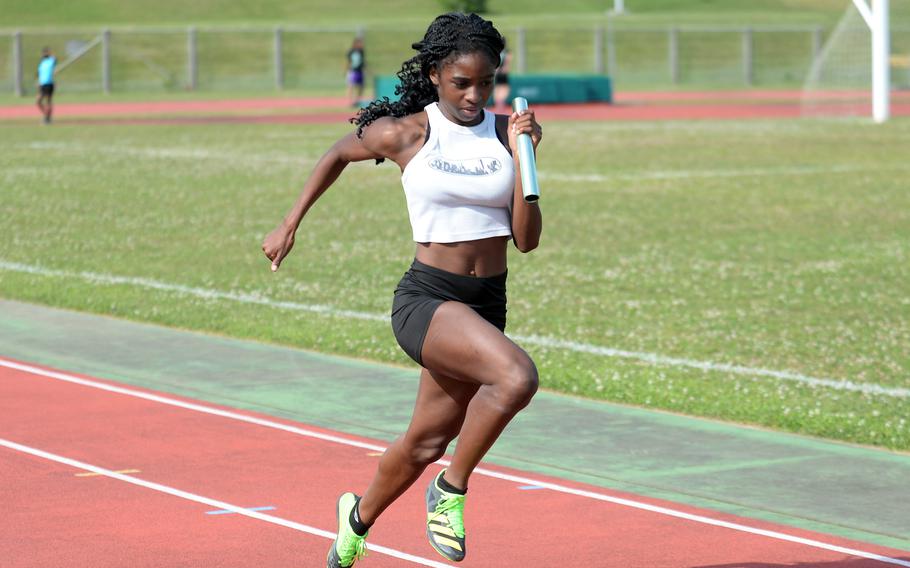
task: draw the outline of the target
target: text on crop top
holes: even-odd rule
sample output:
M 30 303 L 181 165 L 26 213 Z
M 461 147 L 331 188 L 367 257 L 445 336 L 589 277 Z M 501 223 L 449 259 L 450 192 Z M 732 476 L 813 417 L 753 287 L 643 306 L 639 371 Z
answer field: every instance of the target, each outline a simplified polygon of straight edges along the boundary
M 496 115 L 485 111 L 483 121 L 475 126 L 461 126 L 445 118 L 435 102 L 425 107 L 429 122 L 430 135 L 424 145 L 406 166 L 401 176 L 415 242 L 445 243 L 475 240 L 497 236 L 511 236 L 511 212 L 515 175 L 514 163 L 511 155 L 496 135 Z

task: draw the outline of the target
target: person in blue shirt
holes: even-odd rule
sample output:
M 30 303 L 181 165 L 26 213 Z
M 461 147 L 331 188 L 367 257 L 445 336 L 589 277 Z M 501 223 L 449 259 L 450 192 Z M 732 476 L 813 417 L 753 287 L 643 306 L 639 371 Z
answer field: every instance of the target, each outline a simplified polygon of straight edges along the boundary
M 50 124 L 53 110 L 54 77 L 57 60 L 47 46 L 42 51 L 42 58 L 38 65 L 37 72 L 37 77 L 39 89 L 37 100 L 37 105 L 42 113 L 45 124 Z

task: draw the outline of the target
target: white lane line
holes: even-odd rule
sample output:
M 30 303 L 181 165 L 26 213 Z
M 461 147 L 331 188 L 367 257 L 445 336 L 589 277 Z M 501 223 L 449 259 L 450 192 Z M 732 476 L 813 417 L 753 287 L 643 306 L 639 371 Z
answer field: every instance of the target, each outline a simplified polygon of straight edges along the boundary
M 285 519 L 271 515 L 265 514 L 228 503 L 171 487 L 115 472 L 107 469 L 0 438 L 0 446 L 13 450 L 87 471 L 166 494 L 246 516 L 262 521 L 332 540 L 336 537 L 334 533 Z M 449 565 L 409 554 L 394 549 L 370 543 L 369 550 L 421 565 L 437 568 L 449 568 Z
M 384 452 L 387 448 L 380 445 L 361 442 L 347 438 L 331 435 L 309 430 L 213 407 L 184 401 L 156 394 L 136 390 L 81 378 L 65 373 L 53 371 L 0 358 L 0 366 L 40 376 L 146 400 L 158 403 L 262 426 L 313 438 L 380 452 Z
M 548 489 L 558 492 L 606 502 L 700 523 L 790 542 L 817 548 L 880 561 L 910 568 L 910 562 L 855 549 L 848 548 L 778 532 L 725 521 L 591 491 L 583 490 L 526 477 L 503 473 L 479 467 L 475 469 L 474 473 L 526 486 L 531 485 Z M 345 445 L 385 452 L 385 446 L 369 444 L 339 436 L 328 435 L 238 413 L 186 402 L 167 397 L 102 383 L 7 360 L 0 358 L 0 366 L 63 381 L 205 413 Z M 439 465 L 450 466 L 449 460 L 438 460 Z
M 761 376 L 796 382 L 812 386 L 898 398 L 910 398 L 910 388 L 889 387 L 873 383 L 859 383 L 843 379 L 818 378 L 794 372 L 744 366 L 731 364 L 671 357 L 653 353 L 623 350 L 602 346 L 542 336 L 510 335 L 518 342 L 549 348 L 561 349 L 607 357 L 632 359 L 658 366 L 683 367 L 748 376 Z M 257 293 L 235 293 L 168 283 L 145 278 L 119 276 L 84 271 L 76 272 L 51 269 L 7 261 L 0 259 L 0 270 L 32 274 L 39 276 L 81 280 L 102 285 L 125 285 L 168 292 L 210 300 L 223 300 L 260 305 L 283 310 L 312 312 L 324 315 L 369 321 L 388 322 L 388 315 L 341 309 L 330 306 L 275 300 Z

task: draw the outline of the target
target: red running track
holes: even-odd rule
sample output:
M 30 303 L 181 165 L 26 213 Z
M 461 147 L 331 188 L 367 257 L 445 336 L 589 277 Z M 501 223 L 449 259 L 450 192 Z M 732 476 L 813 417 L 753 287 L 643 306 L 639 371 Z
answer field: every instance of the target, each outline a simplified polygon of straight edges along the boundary
M 261 99 L 243 99 L 176 101 L 101 102 L 81 103 L 55 103 L 55 116 L 127 115 L 190 113 L 199 112 L 206 113 L 266 111 L 270 110 L 327 108 L 348 106 L 348 99 L 332 98 L 265 98 Z M 33 105 L 11 105 L 0 108 L 0 119 L 31 117 L 36 116 L 37 110 Z
M 321 567 L 335 529 L 334 500 L 343 490 L 363 490 L 377 464 L 376 450 L 281 430 L 282 425 L 368 445 L 377 443 L 265 416 L 266 424 L 254 424 L 200 410 L 235 412 L 256 419 L 256 415 L 166 395 L 156 401 L 137 397 L 156 394 L 131 387 L 124 394 L 99 389 L 117 384 L 68 373 L 52 378 L 42 369 L 0 361 L 0 517 L 0 556 L 4 567 L 208 566 Z M 828 568 L 869 568 L 895 565 L 910 566 L 910 558 L 897 551 L 611 491 L 533 474 L 536 482 L 581 491 L 580 495 L 552 489 L 522 489 L 527 482 L 474 474 L 466 512 L 469 556 L 461 566 L 521 568 L 566 566 L 668 568 L 767 568 L 789 566 Z M 357 567 L 446 566 L 424 540 L 423 489 L 439 466 L 432 466 L 416 486 L 390 507 L 369 535 L 374 551 Z M 875 560 L 666 515 L 600 499 L 596 496 L 663 507 L 891 557 L 891 561 Z M 135 478 L 242 507 L 276 507 L 257 518 L 235 514 L 206 515 L 216 507 L 127 482 Z M 86 471 L 54 461 L 45 452 L 111 470 L 138 469 L 120 480 L 110 476 L 76 476 Z M 390 556 L 375 550 L 376 545 L 416 556 L 416 560 Z M 291 527 L 276 525 L 274 519 L 290 521 Z M 187 403 L 202 405 L 196 409 L 174 406 Z M 80 385 L 58 378 L 91 381 Z M 496 466 L 496 472 L 522 475 Z
M 55 116 L 69 123 L 94 124 L 196 124 L 219 123 L 304 123 L 308 124 L 345 123 L 356 113 L 353 109 L 340 112 L 334 109 L 348 106 L 345 98 L 269 98 L 202 101 L 177 101 L 98 103 L 59 103 L 55 105 Z M 675 120 L 796 118 L 804 115 L 800 91 L 772 90 L 749 91 L 663 92 L 621 92 L 616 94 L 615 104 L 592 103 L 586 104 L 534 105 L 540 120 Z M 871 116 L 871 103 L 861 103 L 860 93 L 849 91 L 833 91 L 820 94 L 815 114 Z M 9 119 L 38 118 L 38 112 L 31 104 L 0 107 L 0 120 Z M 910 92 L 893 92 L 891 110 L 892 116 L 910 116 Z
M 589 104 L 535 105 L 534 109 L 540 122 L 557 121 L 663 121 L 686 120 L 737 120 L 803 118 L 803 112 L 798 104 L 762 104 L 674 105 L 613 105 L 590 103 Z M 194 115 L 139 117 L 131 116 L 74 118 L 65 120 L 66 124 L 162 125 L 209 124 L 345 124 L 354 116 L 353 112 L 329 112 L 318 114 L 266 114 Z M 871 110 L 856 111 L 856 105 L 837 103 L 826 106 L 829 111 L 838 106 L 843 107 L 850 116 L 871 116 Z M 891 105 L 892 117 L 910 116 L 910 102 Z

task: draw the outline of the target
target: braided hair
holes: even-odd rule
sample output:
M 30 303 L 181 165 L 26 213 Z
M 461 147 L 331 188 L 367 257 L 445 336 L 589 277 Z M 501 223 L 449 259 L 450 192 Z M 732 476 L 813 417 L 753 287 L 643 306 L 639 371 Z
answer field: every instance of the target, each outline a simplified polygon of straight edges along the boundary
M 427 105 L 438 100 L 437 88 L 432 83 L 429 77 L 430 70 L 436 68 L 460 55 L 478 52 L 486 53 L 497 66 L 505 40 L 492 23 L 475 14 L 466 14 L 453 12 L 439 16 L 429 26 L 422 41 L 412 43 L 412 48 L 418 51 L 417 55 L 404 62 L 397 75 L 400 84 L 396 86 L 395 95 L 400 95 L 399 101 L 391 102 L 388 97 L 374 101 L 349 121 L 357 125 L 357 136 L 362 137 L 364 128 L 379 118 L 386 116 L 399 118 L 421 111 Z

